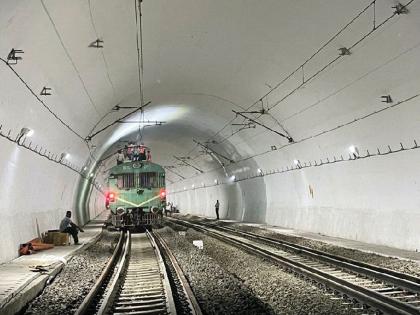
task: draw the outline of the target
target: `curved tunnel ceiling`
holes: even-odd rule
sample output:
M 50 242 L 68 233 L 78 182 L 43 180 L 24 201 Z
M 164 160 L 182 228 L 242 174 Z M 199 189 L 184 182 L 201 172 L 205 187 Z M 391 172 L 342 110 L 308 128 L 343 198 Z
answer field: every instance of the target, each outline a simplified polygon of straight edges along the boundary
M 174 143 L 172 136 L 180 132 L 177 153 L 185 153 L 193 148 L 192 135 L 204 141 L 216 133 L 235 115 L 230 110 L 242 110 L 252 104 L 301 64 L 336 32 L 368 5 L 368 1 L 310 1 L 304 2 L 286 1 L 265 1 L 262 6 L 250 1 L 181 1 L 143 1 L 144 99 L 152 104 L 145 112 L 145 119 L 168 121 L 156 140 Z M 138 106 L 138 75 L 134 2 L 96 1 L 82 1 L 60 2 L 44 0 L 5 2 L 7 8 L 1 12 L 1 50 L 6 53 L 12 47 L 24 49 L 24 61 L 13 68 L 34 88 L 51 87 L 53 92 L 47 101 L 59 116 L 82 136 L 87 136 L 93 126 L 117 104 L 124 106 Z M 372 53 L 381 67 L 380 58 L 387 45 L 381 50 L 371 43 L 379 40 L 384 31 L 380 30 L 353 53 L 352 61 L 340 60 L 319 78 L 275 108 L 272 112 L 276 120 L 287 118 L 313 102 L 325 96 L 320 91 L 336 92 L 341 86 L 349 84 L 375 67 L 370 57 L 368 65 L 364 59 Z M 326 50 L 307 64 L 305 71 L 310 75 L 336 55 L 338 49 L 352 43 L 366 33 L 372 16 L 366 14 L 330 43 Z M 296 138 L 308 135 L 321 121 L 304 113 L 281 124 Z M 238 133 L 230 139 L 235 147 L 247 145 L 240 155 L 260 153 L 262 148 L 255 142 L 255 134 L 261 135 L 263 130 L 257 128 Z M 297 76 L 263 100 L 270 106 L 284 95 L 300 80 Z M 382 1 L 376 8 L 377 21 L 381 21 L 392 13 L 393 1 Z M 369 86 L 355 97 L 367 103 L 381 92 Z M 390 22 L 396 33 L 408 23 L 414 23 L 411 16 Z M 353 89 L 351 85 L 340 92 L 340 112 L 350 101 L 344 93 Z M 93 144 L 99 146 L 112 136 L 112 130 L 94 138 Z M 262 136 L 270 143 L 288 143 L 265 131 Z M 110 113 L 96 128 L 104 126 L 124 112 Z M 220 133 L 219 141 L 241 127 L 229 126 Z M 262 117 L 261 121 L 282 131 L 273 117 Z M 97 37 L 104 41 L 103 48 L 97 49 L 88 47 Z M 335 112 L 328 109 L 328 116 L 321 119 L 334 118 Z M 330 104 L 318 106 L 323 115 Z M 404 28 L 404 37 L 410 33 Z M 166 165 L 172 161 L 161 161 Z
M 209 145 L 212 150 L 235 161 L 229 169 L 229 176 L 240 170 L 254 174 L 259 167 L 266 171 L 293 167 L 293 161 L 311 164 L 327 157 L 328 161 L 348 155 L 349 145 L 356 144 L 365 150 L 411 140 L 411 132 L 418 129 L 412 112 L 419 83 L 418 64 L 420 14 L 418 1 L 403 1 L 405 12 L 396 12 L 397 2 L 389 0 L 375 1 L 318 0 L 292 1 L 209 0 L 204 1 L 184 0 L 143 0 L 142 5 L 142 33 L 144 68 L 143 90 L 145 103 L 152 102 L 144 109 L 144 115 L 135 114 L 125 119 L 132 122 L 139 119 L 165 121 L 162 126 L 151 126 L 144 129 L 142 141 L 152 148 L 156 161 L 163 165 L 176 167 L 187 178 L 197 176 L 197 169 L 180 165 L 173 156 L 191 156 L 196 167 L 206 172 L 218 168 L 220 163 L 213 155 L 203 154 L 193 139 Z M 17 1 L 3 1 L 0 13 L 0 49 L 2 58 L 0 114 L 8 117 L 3 129 L 19 130 L 24 126 L 36 126 L 33 141 L 57 152 L 68 152 L 72 163 L 82 167 L 91 158 L 84 139 L 127 113 L 130 109 L 112 110 L 115 106 L 139 106 L 139 73 L 136 36 L 139 32 L 135 16 L 135 1 L 90 0 L 86 1 L 21 0 Z M 95 136 L 88 145 L 96 159 L 104 158 L 128 140 L 138 140 L 138 124 L 116 124 Z M 380 97 L 391 94 L 397 105 L 408 103 L 405 110 L 399 113 L 403 126 L 393 123 L 393 115 Z M 12 48 L 25 51 L 16 65 L 7 65 L 4 60 Z M 252 121 L 236 116 L 232 111 L 257 111 L 269 109 L 268 115 L 245 113 Z M 50 87 L 52 96 L 38 97 L 42 87 Z M 104 43 L 102 48 L 91 47 L 98 38 Z M 371 132 L 371 124 L 383 132 L 379 136 Z M 175 183 L 181 179 L 172 173 L 168 178 Z M 300 179 L 306 186 L 307 178 L 304 174 Z M 343 174 L 351 173 L 352 169 L 346 169 Z M 295 141 L 290 146 L 287 137 Z M 271 185 L 269 180 L 263 180 L 265 185 Z

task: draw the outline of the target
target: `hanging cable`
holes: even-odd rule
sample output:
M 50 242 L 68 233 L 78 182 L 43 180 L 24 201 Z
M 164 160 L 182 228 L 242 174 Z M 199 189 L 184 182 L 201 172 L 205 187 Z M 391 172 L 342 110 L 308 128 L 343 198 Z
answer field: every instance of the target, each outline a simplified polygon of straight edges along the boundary
M 109 68 L 108 63 L 105 57 L 105 55 L 102 49 L 100 50 L 105 67 L 107 78 L 111 86 L 113 92 L 114 100 L 115 103 L 117 99 L 115 87 L 112 80 L 109 72 Z M 94 21 L 92 9 L 91 0 L 88 0 L 89 7 L 90 19 L 96 38 L 99 39 L 99 37 L 96 26 Z
M 29 85 L 15 70 L 12 66 L 8 64 L 6 60 L 0 57 L 0 59 L 16 76 L 24 85 L 43 107 L 52 115 L 64 126 L 79 138 L 83 140 L 84 140 L 84 137 L 82 136 L 76 131 L 68 124 L 54 112 L 51 109 L 43 100 L 39 98 L 39 97 L 32 89 Z
M 330 43 L 338 37 L 351 25 L 356 21 L 365 13 L 372 7 L 376 10 L 376 0 L 371 2 L 334 35 L 327 41 L 323 44 L 306 60 L 301 64 L 293 71 L 272 88 L 265 94 L 246 109 L 248 110 L 260 102 L 261 100 L 269 95 L 278 88 L 290 78 L 299 71 L 302 71 L 304 66 L 311 60 L 327 47 Z M 313 75 L 302 82 L 298 87 L 294 89 L 281 99 L 273 105 L 267 109 L 268 111 L 279 105 L 282 102 L 293 94 L 303 86 L 324 71 L 343 56 L 339 55 L 324 66 Z M 374 16 L 375 20 L 375 24 L 373 28 L 366 34 L 349 48 L 350 50 L 356 46 L 371 35 L 382 26 L 397 15 L 399 14 L 396 10 L 392 15 L 383 21 L 380 24 L 376 24 L 376 11 Z M 235 117 L 230 120 L 218 131 L 209 139 L 213 139 L 229 126 L 235 119 Z M 415 0 L 412 0 L 402 7 L 405 9 Z M 259 115 L 257 119 L 260 117 Z
M 395 103 L 391 103 L 391 104 L 387 106 L 364 115 L 353 119 L 341 124 L 331 128 L 306 137 L 295 141 L 292 143 L 285 144 L 279 147 L 274 151 L 270 149 L 262 152 L 251 155 L 242 159 L 236 160 L 234 164 L 237 164 L 251 159 L 269 154 L 303 142 L 316 138 L 343 128 L 359 122 L 363 120 L 397 107 L 420 97 L 420 93 L 418 93 Z M 212 172 L 221 168 L 219 167 L 212 169 L 205 172 L 206 173 Z M 192 176 L 188 179 L 195 177 L 196 176 Z
M 41 3 L 44 10 L 50 21 L 57 36 L 66 55 L 73 67 L 78 77 L 87 96 L 92 106 L 97 114 L 99 115 L 98 109 L 97 108 L 90 94 L 87 89 L 86 85 L 77 67 L 64 43 L 64 42 L 56 26 L 54 21 L 51 16 L 44 2 L 44 0 L 41 0 Z

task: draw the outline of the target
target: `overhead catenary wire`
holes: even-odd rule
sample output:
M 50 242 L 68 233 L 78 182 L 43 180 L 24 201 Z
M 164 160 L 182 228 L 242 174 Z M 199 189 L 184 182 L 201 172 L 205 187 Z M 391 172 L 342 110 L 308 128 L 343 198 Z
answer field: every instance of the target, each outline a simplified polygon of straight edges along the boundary
M 144 101 L 143 88 L 143 38 L 142 31 L 142 15 L 141 6 L 142 0 L 134 0 L 135 8 L 136 33 L 137 58 L 138 69 L 139 91 L 139 106 L 142 106 Z
M 135 108 L 133 111 L 131 111 L 122 117 L 121 117 L 109 124 L 105 126 L 99 130 L 89 135 L 89 136 L 85 139 L 90 140 L 97 135 L 102 132 L 114 125 L 120 122 L 124 119 L 137 112 L 145 107 L 151 103 L 152 102 L 149 102 L 144 105 L 145 106 Z M 140 123 L 139 124 L 140 126 Z
M 84 141 L 85 139 L 83 136 L 67 123 L 57 114 L 39 97 L 29 85 L 18 72 L 14 69 L 12 65 L 8 64 L 8 62 L 4 59 L 0 57 L 0 59 L 14 74 L 21 82 L 26 88 L 37 100 L 49 113 L 65 127 L 69 130 L 80 139 Z
M 294 89 L 276 102 L 270 107 L 266 110 L 270 111 L 292 95 L 298 90 L 311 81 L 316 77 L 323 72 L 333 64 L 340 59 L 346 55 L 338 55 L 308 78 Z M 354 48 L 379 29 L 389 21 L 397 15 L 396 11 L 393 14 L 384 20 L 369 31 L 349 47 L 347 49 L 351 51 Z M 408 6 L 415 0 L 410 0 L 404 7 Z
M 417 42 L 412 46 L 408 48 L 396 56 L 394 56 L 382 64 L 368 71 L 349 83 L 348 83 L 343 86 L 317 101 L 303 108 L 296 111 L 296 112 L 292 113 L 279 121 L 279 123 L 285 122 L 321 104 L 325 101 L 336 95 L 356 83 L 365 78 L 372 73 L 397 60 L 408 53 L 412 52 L 420 47 L 420 42 Z M 219 144 L 223 143 L 228 140 L 241 130 L 239 129 L 230 135 L 223 138 L 222 140 L 217 143 Z M 246 139 L 249 140 L 258 136 L 265 132 L 267 132 L 264 129 L 260 132 L 254 134 Z M 269 112 L 268 115 L 272 115 Z M 236 146 L 239 143 L 235 143 Z M 271 117 L 274 118 L 274 116 Z
M 142 9 L 141 5 L 143 0 L 134 0 L 135 13 L 136 33 L 136 38 L 137 60 L 138 75 L 139 91 L 139 105 L 141 109 L 140 112 L 140 120 L 144 120 L 144 113 L 143 109 L 144 99 L 144 81 L 143 79 L 144 75 L 143 66 L 144 62 L 143 55 L 143 40 L 142 17 Z M 143 132 L 144 126 L 143 129 L 139 122 L 138 128 L 137 141 L 141 142 L 143 139 Z
M 371 7 L 376 8 L 376 0 L 374 0 L 369 4 L 353 18 L 331 38 L 326 42 L 310 57 L 302 64 L 298 66 L 298 67 L 282 80 L 268 92 L 246 109 L 249 110 L 279 87 L 297 72 L 335 39 L 347 28 L 352 24 Z M 337 61 L 344 56 L 338 55 L 308 78 L 304 80 L 295 88 L 267 109 L 268 112 L 299 90 L 309 82 L 319 75 Z M 354 48 L 388 22 L 398 14 L 397 12 L 392 12 L 394 13 L 377 25 L 376 20 L 376 13 L 373 17 L 375 21 L 374 27 L 348 48 L 350 50 Z M 235 120 L 235 116 L 221 129 L 210 138 L 211 140 L 216 136 Z M 220 143 L 227 141 L 229 138 L 238 133 L 238 130 L 230 135 L 223 137 L 223 139 Z M 414 0 L 410 0 L 407 4 L 403 6 L 405 8 L 411 5 Z M 257 119 L 262 116 L 261 115 L 257 117 Z
M 113 91 L 114 101 L 117 99 L 115 87 L 110 75 L 109 67 L 103 49 L 100 49 L 106 72 L 106 75 L 109 82 Z M 92 0 L 88 0 L 89 10 L 91 23 L 95 34 L 96 38 L 99 39 L 99 37 L 96 26 L 94 20 L 93 15 L 93 11 L 91 1 Z
M 324 135 L 329 133 L 354 124 L 371 117 L 402 105 L 414 100 L 420 97 L 420 92 L 415 94 L 402 100 L 382 108 L 361 116 L 353 119 L 341 124 L 337 125 L 333 127 L 297 140 L 292 143 L 285 144 L 279 147 L 274 150 L 267 150 L 259 153 L 253 154 L 241 159 L 236 160 L 234 164 L 238 164 L 245 161 L 268 154 L 279 151 L 289 147 Z M 205 173 L 213 172 L 221 168 L 219 167 L 208 170 L 206 170 Z M 195 177 L 197 175 L 194 175 L 187 179 Z
M 92 97 L 89 92 L 83 79 L 77 67 L 66 46 L 61 35 L 58 30 L 56 25 L 45 4 L 43 0 L 41 0 L 41 3 L 44 10 L 50 21 L 55 32 L 64 51 L 71 64 L 77 75 L 88 98 L 91 105 L 97 114 L 99 115 L 99 112 L 94 102 Z
M 249 110 L 278 88 L 290 78 L 295 74 L 302 69 L 304 65 L 305 65 L 316 56 L 323 50 L 335 39 L 346 29 L 352 24 L 377 1 L 375 0 L 370 3 L 361 11 L 347 23 L 344 27 L 340 28 L 338 32 L 335 34 L 323 44 L 307 59 L 279 82 L 266 93 L 260 97 L 253 103 L 246 108 L 246 110 Z M 210 139 L 214 139 L 218 135 L 228 126 L 235 120 L 235 116 L 227 122 L 224 126 L 213 135 Z

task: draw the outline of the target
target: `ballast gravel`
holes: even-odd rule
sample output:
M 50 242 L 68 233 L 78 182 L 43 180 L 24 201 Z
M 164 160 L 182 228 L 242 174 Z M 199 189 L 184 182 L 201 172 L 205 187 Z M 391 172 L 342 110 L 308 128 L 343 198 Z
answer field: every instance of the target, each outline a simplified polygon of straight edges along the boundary
M 275 312 L 266 304 L 257 298 L 254 294 L 248 287 L 244 286 L 242 282 L 231 274 L 225 271 L 219 264 L 219 263 L 207 255 L 201 250 L 194 246 L 185 236 L 181 236 L 175 231 L 167 227 L 154 231 L 159 233 L 165 240 L 171 249 L 188 280 L 204 314 L 275 314 Z M 192 232 L 188 231 L 187 236 Z
M 114 248 L 118 240 L 119 234 L 114 232 L 103 231 L 101 239 L 96 243 L 90 246 L 88 249 L 77 254 L 70 260 L 52 283 L 46 287 L 42 294 L 32 301 L 25 314 L 74 314 L 77 309 L 83 300 L 95 283 L 112 254 Z
M 347 309 L 337 300 L 332 300 L 319 289 L 304 281 L 284 271 L 275 264 L 226 244 L 216 239 L 190 229 L 180 233 L 167 227 L 158 232 L 163 236 L 174 253 L 187 277 L 205 314 L 343 314 L 356 314 L 353 310 Z M 201 250 L 192 244 L 194 240 L 202 240 L 205 247 Z
M 181 218 L 193 221 L 199 221 L 215 223 L 222 226 L 228 226 L 247 232 L 251 232 L 260 235 L 299 245 L 322 251 L 327 253 L 344 257 L 381 267 L 408 274 L 413 276 L 420 277 L 420 265 L 417 261 L 386 256 L 354 249 L 342 247 L 324 242 L 303 237 L 278 233 L 261 227 L 252 226 L 235 222 L 231 222 L 217 221 L 201 217 L 187 215 L 185 216 L 181 216 Z
M 341 247 L 324 242 L 301 237 L 277 233 L 266 229 L 238 224 L 235 224 L 231 226 L 242 230 L 288 242 L 318 250 L 324 252 L 348 258 L 385 268 L 419 277 L 420 277 L 420 264 L 415 261 L 385 256 L 349 248 Z

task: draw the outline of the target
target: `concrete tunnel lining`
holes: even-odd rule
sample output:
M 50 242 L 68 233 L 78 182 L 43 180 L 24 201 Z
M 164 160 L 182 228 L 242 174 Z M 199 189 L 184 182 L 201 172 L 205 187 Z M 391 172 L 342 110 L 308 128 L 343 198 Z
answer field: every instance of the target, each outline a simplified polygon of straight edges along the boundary
M 151 147 L 157 163 L 176 166 L 186 179 L 169 173 L 168 198 L 186 212 L 214 217 L 214 199 L 221 199 L 221 217 L 239 220 L 264 223 L 413 250 L 418 249 L 419 198 L 417 134 L 420 128 L 418 122 L 419 6 L 417 1 L 409 2 L 409 13 L 392 17 L 394 4 L 386 0 L 376 4 L 376 25 L 382 25 L 351 50 L 351 55 L 339 59 L 311 80 L 301 85 L 302 76 L 309 78 L 339 55 L 339 48 L 353 45 L 372 30 L 372 17 L 368 2 L 330 1 L 310 1 L 306 3 L 267 1 L 257 7 L 250 1 L 201 1 L 182 0 L 175 2 L 143 1 L 144 83 L 145 101 L 152 101 L 143 116 L 133 115 L 130 120 L 143 119 L 166 121 L 164 125 L 144 129 L 144 142 Z M 124 139 L 136 138 L 138 126 L 129 124 L 110 128 L 96 136 L 88 145 L 59 121 L 34 96 L 33 92 L 59 117 L 83 138 L 91 133 L 94 125 L 99 128 L 111 123 L 127 111 L 112 111 L 113 106 L 136 106 L 139 96 L 135 22 L 132 4 L 109 1 L 87 1 L 58 2 L 4 1 L 4 9 L 0 13 L 0 54 L 4 59 L 12 48 L 25 50 L 17 65 L 0 64 L 0 120 L 2 134 L 14 140 L 23 127 L 34 129 L 34 135 L 26 141 L 58 158 L 62 153 L 69 153 L 66 161 L 88 176 L 92 173 L 98 187 L 103 185 L 105 169 L 112 163 L 112 158 L 100 167 L 93 162 L 89 152 L 98 160 L 115 151 Z M 56 227 L 65 210 L 73 209 L 82 224 L 102 210 L 104 202 L 100 192 L 74 171 L 2 137 L 0 143 L 1 222 L 7 222 L 1 233 L 2 238 L 0 263 L 16 257 L 17 245 L 37 236 L 37 227 L 42 231 Z M 253 109 L 260 109 L 259 99 L 308 58 L 341 28 L 368 6 L 366 11 L 298 72 L 263 99 L 263 107 L 272 108 L 269 115 L 252 116 L 276 131 L 291 133 L 296 143 L 290 144 L 282 137 L 259 126 L 240 131 L 229 123 L 235 116 L 231 110 L 242 111 L 255 102 Z M 200 141 L 215 140 L 210 148 L 236 161 L 223 167 L 210 155 L 201 153 L 193 139 Z M 204 170 L 203 175 L 191 168 L 178 166 L 172 155 L 193 157 L 194 165 Z M 99 37 L 104 39 L 104 49 L 90 48 L 89 44 Z M 52 96 L 38 96 L 44 86 L 52 87 Z M 350 145 L 357 147 L 361 158 L 351 158 Z M 382 103 L 383 95 L 392 95 L 392 103 Z M 243 119 L 237 118 L 234 123 L 244 123 Z

